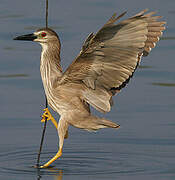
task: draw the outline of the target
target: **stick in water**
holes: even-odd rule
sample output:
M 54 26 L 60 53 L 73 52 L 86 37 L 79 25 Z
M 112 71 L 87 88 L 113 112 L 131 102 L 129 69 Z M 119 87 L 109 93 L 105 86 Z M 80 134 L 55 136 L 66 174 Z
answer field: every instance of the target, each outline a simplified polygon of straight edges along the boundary
M 44 137 L 46 129 L 47 122 L 47 118 L 46 117 L 44 124 L 44 126 L 42 134 L 40 146 L 38 154 L 37 162 L 36 167 L 39 168 L 40 166 L 39 165 L 40 161 L 40 157 L 42 149 L 43 141 L 44 141 Z M 48 0 L 46 0 L 46 29 L 48 26 Z M 47 97 L 45 97 L 46 99 L 46 109 L 48 106 Z
M 46 29 L 48 26 L 48 0 L 46 0 Z
M 41 151 L 42 151 L 42 147 L 44 139 L 44 137 L 46 129 L 47 122 L 47 118 L 46 117 L 44 124 L 44 126 L 41 139 L 40 146 L 38 154 L 37 162 L 36 167 L 38 168 L 41 166 L 39 166 Z M 46 99 L 46 109 L 48 107 L 47 98 Z

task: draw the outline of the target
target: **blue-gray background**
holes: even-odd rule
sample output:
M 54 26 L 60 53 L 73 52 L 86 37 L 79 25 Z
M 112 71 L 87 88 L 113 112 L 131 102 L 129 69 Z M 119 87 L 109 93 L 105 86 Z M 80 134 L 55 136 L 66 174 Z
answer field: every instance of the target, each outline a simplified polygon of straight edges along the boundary
M 102 115 L 121 125 L 119 130 L 106 129 L 93 133 L 86 132 L 75 128 L 70 128 L 69 133 L 69 138 L 65 141 L 63 155 L 60 160 L 55 161 L 53 169 L 45 169 L 40 171 L 41 179 L 85 179 L 107 179 L 118 179 L 122 180 L 129 179 L 148 179 L 152 180 L 163 179 L 174 179 L 175 175 L 175 86 L 175 60 L 174 56 L 175 42 L 175 1 L 171 0 L 76 0 L 68 1 L 62 0 L 49 0 L 49 25 L 59 34 L 62 44 L 62 51 L 61 55 L 63 68 L 65 69 L 79 52 L 82 44 L 85 39 L 90 32 L 96 32 L 107 20 L 114 12 L 121 13 L 127 10 L 126 18 L 146 8 L 157 11 L 167 23 L 167 28 L 162 39 L 148 57 L 142 59 L 141 67 L 137 71 L 129 84 L 120 94 L 115 97 L 115 105 L 110 113 Z M 40 116 L 45 103 L 43 89 L 39 71 L 41 47 L 37 43 L 13 41 L 13 37 L 35 31 L 36 29 L 45 25 L 45 1 L 28 0 L 1 0 L 0 5 L 0 179 L 8 180 L 9 179 L 17 180 L 24 179 L 38 179 L 38 171 L 32 167 L 36 162 L 37 153 L 42 130 L 42 126 L 40 122 Z M 56 153 L 58 140 L 57 133 L 52 124 L 48 123 L 45 142 L 41 158 L 43 164 L 45 162 Z M 54 115 L 58 120 L 58 115 Z

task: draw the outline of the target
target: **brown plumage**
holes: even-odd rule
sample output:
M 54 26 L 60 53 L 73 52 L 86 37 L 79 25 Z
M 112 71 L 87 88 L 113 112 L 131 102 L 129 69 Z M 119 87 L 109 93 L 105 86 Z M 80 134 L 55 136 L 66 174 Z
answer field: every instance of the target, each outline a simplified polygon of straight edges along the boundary
M 90 131 L 108 127 L 113 128 L 118 128 L 119 125 L 103 118 L 96 117 L 91 114 L 89 106 L 90 105 L 101 112 L 109 112 L 113 103 L 112 100 L 112 96 L 119 92 L 129 81 L 140 62 L 142 56 L 147 56 L 153 47 L 154 48 L 165 28 L 164 26 L 165 22 L 159 20 L 160 16 L 153 16 L 155 12 L 144 14 L 148 10 L 144 10 L 136 15 L 128 19 L 115 24 L 125 13 L 124 13 L 117 17 L 115 13 L 100 30 L 95 34 L 91 33 L 85 41 L 79 54 L 65 72 L 63 74 L 60 63 L 60 42 L 56 33 L 52 30 L 48 28 L 40 29 L 31 35 L 17 37 L 16 40 L 32 40 L 40 43 L 42 47 L 40 71 L 45 91 L 50 107 L 60 115 L 60 119 L 58 125 L 54 119 L 51 116 L 48 110 L 44 113 L 43 118 L 47 117 L 50 118 L 58 130 L 59 140 L 59 150 L 55 157 L 43 166 L 41 167 L 47 167 L 54 161 L 61 156 L 64 139 L 68 134 L 68 126 L 71 125 L 78 128 L 85 129 Z

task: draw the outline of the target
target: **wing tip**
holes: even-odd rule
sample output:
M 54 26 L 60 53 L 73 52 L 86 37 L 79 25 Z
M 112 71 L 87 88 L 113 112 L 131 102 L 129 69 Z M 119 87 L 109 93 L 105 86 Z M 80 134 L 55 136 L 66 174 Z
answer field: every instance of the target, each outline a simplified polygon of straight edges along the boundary
M 112 16 L 107 22 L 104 26 L 110 25 L 109 24 L 112 24 L 114 23 L 121 18 L 127 13 L 127 11 L 124 12 L 118 16 L 117 16 L 117 13 L 114 13 Z M 117 16 L 117 17 L 116 17 Z

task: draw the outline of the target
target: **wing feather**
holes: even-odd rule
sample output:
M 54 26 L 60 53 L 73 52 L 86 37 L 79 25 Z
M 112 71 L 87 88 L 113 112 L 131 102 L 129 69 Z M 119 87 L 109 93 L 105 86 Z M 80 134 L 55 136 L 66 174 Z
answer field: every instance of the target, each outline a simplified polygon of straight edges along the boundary
M 98 110 L 105 112 L 109 111 L 112 100 L 111 101 L 111 96 L 118 92 L 122 88 L 126 86 L 136 69 L 141 59 L 142 55 L 147 56 L 151 50 L 157 44 L 155 43 L 159 41 L 159 37 L 162 35 L 162 31 L 166 28 L 164 27 L 165 21 L 158 21 L 161 16 L 152 16 L 156 12 L 152 12 L 145 14 L 148 10 L 144 10 L 129 19 L 121 21 L 117 24 L 114 23 L 125 15 L 126 11 L 119 16 L 117 18 L 115 13 L 100 30 L 95 34 L 91 33 L 86 40 L 79 55 L 72 63 L 64 73 L 62 78 L 59 84 L 72 83 L 80 83 L 86 87 L 83 91 L 82 98 Z

